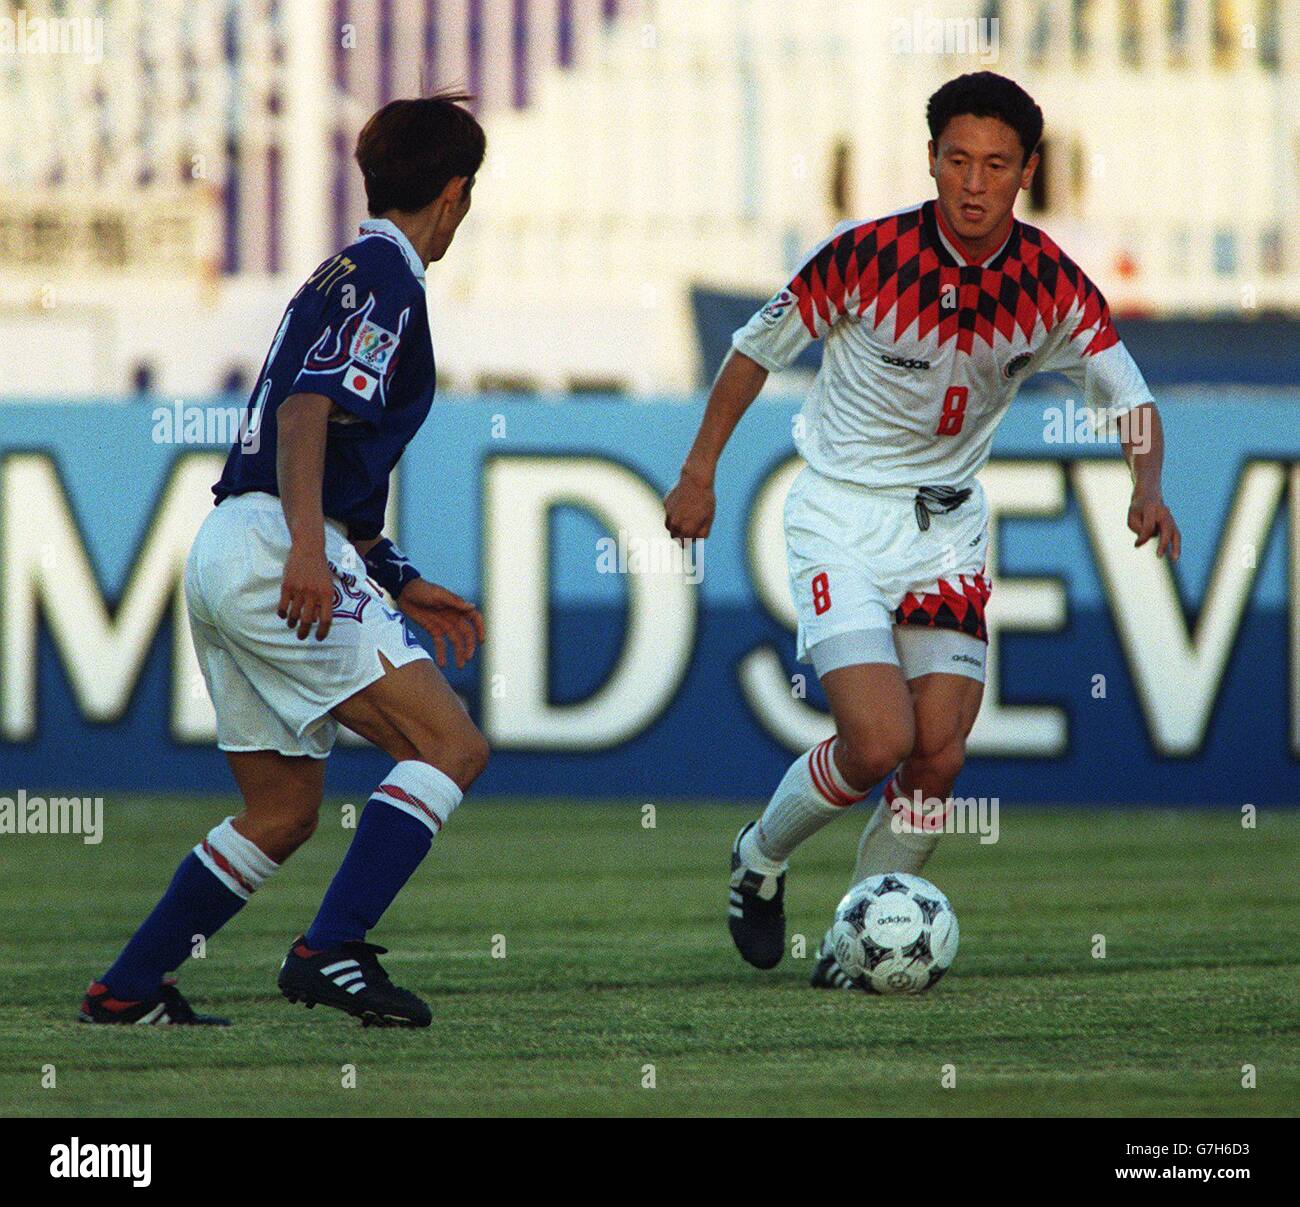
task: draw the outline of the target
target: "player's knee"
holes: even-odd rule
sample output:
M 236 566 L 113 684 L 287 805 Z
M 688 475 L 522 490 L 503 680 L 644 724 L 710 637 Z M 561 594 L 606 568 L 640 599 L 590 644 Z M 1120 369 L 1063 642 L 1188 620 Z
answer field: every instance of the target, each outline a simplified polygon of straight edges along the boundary
M 913 754 L 913 761 L 922 765 L 927 778 L 939 783 L 953 783 L 964 765 L 966 751 L 964 739 L 959 736 L 954 736 L 942 742 L 917 748 Z
M 309 812 L 293 813 L 262 819 L 259 824 L 257 837 L 253 839 L 257 846 L 279 862 L 305 843 L 315 832 L 318 822 L 318 813 L 314 809 Z
M 841 770 L 855 787 L 868 788 L 887 775 L 910 754 L 915 736 L 911 727 L 903 724 L 890 726 L 877 723 L 868 731 L 854 727 L 841 728 L 837 753 L 841 758 Z
M 435 766 L 456 783 L 462 791 L 467 790 L 487 766 L 489 755 L 488 743 L 479 730 L 473 724 L 467 724 L 454 735 L 443 738 L 421 752 L 423 760 Z
M 944 747 L 938 758 L 939 767 L 947 779 L 955 780 L 964 765 L 965 757 L 965 745 L 963 739 L 957 738 Z
M 486 768 L 490 754 L 489 747 L 486 739 L 476 727 L 472 727 L 463 740 L 461 757 L 463 782 L 461 786 L 466 789 Z

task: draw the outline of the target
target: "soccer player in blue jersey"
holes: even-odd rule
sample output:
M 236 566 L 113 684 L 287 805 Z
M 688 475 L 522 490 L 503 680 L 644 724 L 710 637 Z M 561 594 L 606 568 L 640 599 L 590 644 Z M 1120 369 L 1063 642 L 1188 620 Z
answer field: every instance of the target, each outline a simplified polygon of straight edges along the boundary
M 470 206 L 471 189 L 485 152 L 485 134 L 458 94 L 430 98 L 392 101 L 372 117 L 360 134 L 355 156 L 364 176 L 370 215 L 357 240 L 319 266 L 288 305 L 250 399 L 246 431 L 232 449 L 185 568 L 185 586 L 193 638 L 217 717 L 218 740 L 244 799 L 244 810 L 212 829 L 182 862 L 162 899 L 103 976 L 88 989 L 79 1017 L 90 1023 L 223 1024 L 225 1020 L 195 1013 L 170 978 L 201 938 L 210 938 L 314 831 L 323 794 L 324 768 L 340 723 L 366 737 L 395 761 L 364 809 L 349 850 L 308 930 L 294 942 L 279 971 L 279 989 L 291 1001 L 334 1006 L 370 1024 L 428 1026 L 431 1009 L 413 993 L 393 985 L 376 958 L 385 949 L 365 941 L 486 763 L 488 746 L 428 654 L 411 636 L 402 614 L 431 634 L 442 666 L 448 645 L 462 666 L 484 638 L 483 618 L 470 603 L 425 579 L 382 532 L 390 473 L 431 409 L 436 377 L 423 284 L 426 264 L 442 260 Z

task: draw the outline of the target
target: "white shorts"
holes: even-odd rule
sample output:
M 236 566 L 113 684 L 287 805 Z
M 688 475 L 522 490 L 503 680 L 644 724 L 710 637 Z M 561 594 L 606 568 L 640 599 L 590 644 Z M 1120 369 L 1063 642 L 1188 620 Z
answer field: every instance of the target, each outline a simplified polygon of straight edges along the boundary
M 334 745 L 338 727 L 329 710 L 383 676 L 382 654 L 394 668 L 428 655 L 407 628 L 400 613 L 390 609 L 365 576 L 363 563 L 337 521 L 326 520 L 325 551 L 335 575 L 334 621 L 324 642 L 313 633 L 301 642 L 277 612 L 290 539 L 280 500 L 269 494 L 254 492 L 227 498 L 208 515 L 198 533 L 186 563 L 184 582 L 192 635 L 200 666 L 216 710 L 218 747 L 228 751 L 276 750 L 284 754 L 326 758 Z
M 919 528 L 914 488 L 870 488 L 826 477 L 807 466 L 793 482 L 785 503 L 784 520 L 791 589 L 798 616 L 797 652 L 800 661 L 813 662 L 819 675 L 838 667 L 866 662 L 890 662 L 901 666 L 908 680 L 937 670 L 983 680 L 987 638 L 984 610 L 991 589 L 985 567 L 988 539 L 988 505 L 982 488 L 976 481 L 970 497 L 952 512 L 931 512 L 928 531 Z

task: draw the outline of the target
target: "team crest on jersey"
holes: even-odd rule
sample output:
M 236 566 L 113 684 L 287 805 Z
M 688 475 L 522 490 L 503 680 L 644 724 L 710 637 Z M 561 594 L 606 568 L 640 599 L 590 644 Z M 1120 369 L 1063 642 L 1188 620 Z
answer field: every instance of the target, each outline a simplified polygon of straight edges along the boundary
M 350 356 L 352 361 L 382 376 L 398 345 L 397 336 L 372 322 L 364 321 L 359 328 L 353 338 L 350 349 Z
M 788 290 L 782 290 L 761 310 L 761 318 L 765 325 L 774 326 L 784 315 L 795 300 L 793 294 Z
M 1003 371 L 1004 377 L 1009 380 L 1024 369 L 1032 361 L 1032 353 L 1028 352 L 1024 352 L 1014 357 L 1004 366 Z

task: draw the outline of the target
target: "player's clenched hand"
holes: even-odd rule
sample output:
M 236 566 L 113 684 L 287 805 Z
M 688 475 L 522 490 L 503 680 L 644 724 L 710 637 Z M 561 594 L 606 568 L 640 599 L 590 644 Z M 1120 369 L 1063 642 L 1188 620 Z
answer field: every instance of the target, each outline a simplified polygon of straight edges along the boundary
M 478 644 L 486 638 L 483 617 L 472 604 L 455 594 L 423 579 L 413 579 L 402 591 L 397 603 L 399 609 L 413 621 L 421 626 L 434 639 L 437 665 L 446 666 L 445 641 L 450 643 L 454 652 L 457 667 L 463 667 L 472 656 Z
M 692 471 L 684 467 L 678 482 L 665 498 L 665 526 L 672 537 L 682 540 L 708 537 L 716 509 L 716 498 L 712 484 Z
M 305 639 L 315 624 L 318 640 L 323 640 L 331 627 L 335 586 L 330 568 L 322 547 L 306 547 L 296 543 L 291 546 L 285 565 L 278 614 L 292 628 L 296 628 L 299 641 Z
M 1128 527 L 1138 536 L 1134 547 L 1140 547 L 1158 533 L 1157 556 L 1167 556 L 1172 560 L 1178 560 L 1181 548 L 1181 535 L 1169 509 L 1160 496 L 1144 494 L 1135 491 L 1131 500 L 1128 515 Z

